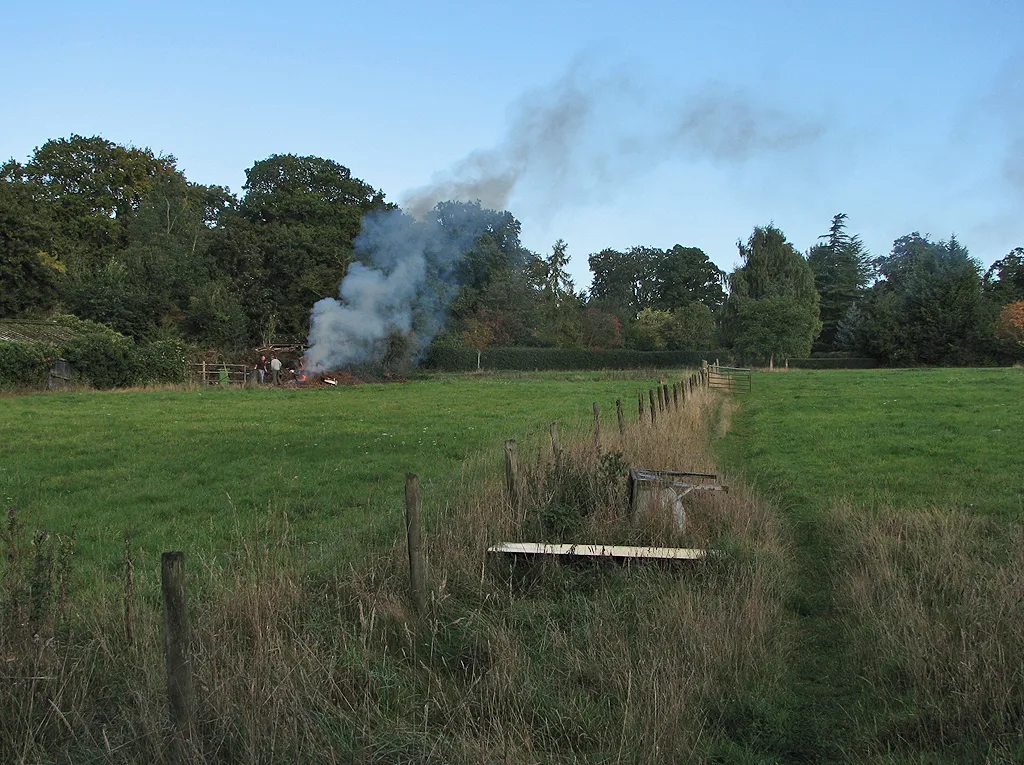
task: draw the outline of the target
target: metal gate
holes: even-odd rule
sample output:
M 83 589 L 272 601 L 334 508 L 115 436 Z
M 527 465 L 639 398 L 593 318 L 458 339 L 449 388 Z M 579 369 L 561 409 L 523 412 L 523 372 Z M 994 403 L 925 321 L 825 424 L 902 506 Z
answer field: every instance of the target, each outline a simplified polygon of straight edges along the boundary
M 712 389 L 719 389 L 736 393 L 747 393 L 751 391 L 751 370 L 747 368 L 733 368 L 714 365 L 708 367 L 708 387 Z

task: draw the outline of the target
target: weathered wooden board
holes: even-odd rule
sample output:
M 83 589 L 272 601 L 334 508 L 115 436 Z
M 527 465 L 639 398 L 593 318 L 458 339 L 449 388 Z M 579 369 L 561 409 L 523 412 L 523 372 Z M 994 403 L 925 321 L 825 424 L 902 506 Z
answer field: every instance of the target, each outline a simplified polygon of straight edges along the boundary
M 519 555 L 540 555 L 569 556 L 626 559 L 646 559 L 692 561 L 701 561 L 709 557 L 709 551 L 704 549 L 584 544 L 555 544 L 528 542 L 506 542 L 488 548 L 488 553 Z

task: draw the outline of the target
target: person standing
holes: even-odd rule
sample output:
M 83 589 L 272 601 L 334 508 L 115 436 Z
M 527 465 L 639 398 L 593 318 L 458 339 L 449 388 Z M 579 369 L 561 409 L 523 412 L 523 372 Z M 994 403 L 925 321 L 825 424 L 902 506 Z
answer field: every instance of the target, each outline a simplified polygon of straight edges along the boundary
M 281 360 L 277 358 L 276 354 L 272 354 L 270 363 L 270 367 L 272 374 L 272 381 L 275 386 L 280 385 L 280 373 L 282 366 Z
M 267 369 L 267 359 L 265 355 L 262 355 L 256 365 L 259 385 L 264 383 Z

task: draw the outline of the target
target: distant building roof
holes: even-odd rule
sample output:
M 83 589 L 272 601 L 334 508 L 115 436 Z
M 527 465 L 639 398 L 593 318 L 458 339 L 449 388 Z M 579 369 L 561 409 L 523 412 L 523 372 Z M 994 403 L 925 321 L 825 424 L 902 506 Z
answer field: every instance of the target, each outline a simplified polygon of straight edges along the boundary
M 74 337 L 76 332 L 67 326 L 50 321 L 38 320 L 14 320 L 0 319 L 0 342 L 12 341 L 56 346 Z

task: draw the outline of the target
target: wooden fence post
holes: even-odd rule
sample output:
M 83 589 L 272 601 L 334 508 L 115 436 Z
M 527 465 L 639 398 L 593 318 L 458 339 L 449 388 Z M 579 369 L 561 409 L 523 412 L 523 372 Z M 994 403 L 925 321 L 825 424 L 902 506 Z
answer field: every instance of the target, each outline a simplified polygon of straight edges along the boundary
M 662 385 L 663 394 L 665 402 L 665 407 L 666 411 L 670 410 L 671 406 L 671 402 L 669 394 L 669 390 L 667 384 Z
M 184 553 L 179 551 L 163 553 L 161 574 L 164 616 L 164 637 L 170 718 L 174 732 L 171 745 L 172 761 L 184 762 L 192 739 L 193 725 L 194 693 L 190 652 L 190 635 L 185 585 Z
M 600 423 L 599 406 L 597 402 L 593 402 L 594 435 L 594 441 L 595 447 L 600 448 Z
M 417 613 L 422 616 L 426 613 L 427 598 L 422 539 L 420 484 L 418 476 L 412 473 L 407 473 L 405 490 L 406 502 L 407 530 L 407 541 L 410 571 L 410 591 Z
M 616 400 L 616 406 L 617 418 L 620 436 L 624 436 L 625 432 L 625 425 L 622 401 L 621 398 Z
M 130 536 L 125 535 L 125 563 L 124 567 L 125 579 L 124 606 L 124 625 L 125 639 L 129 646 L 134 645 L 134 618 L 133 614 L 134 594 L 134 564 Z
M 560 446 L 559 441 L 557 421 L 553 421 L 550 425 L 550 435 L 552 452 L 553 458 L 557 461 L 560 457 Z M 506 445 L 506 452 L 507 450 L 507 443 Z
M 649 395 L 650 409 L 651 421 L 652 425 L 656 423 L 656 411 L 655 394 L 653 389 L 649 389 Z
M 520 504 L 520 497 L 518 477 L 517 448 L 515 440 L 506 440 L 504 445 L 505 453 L 506 481 L 509 501 L 513 509 L 518 511 Z
M 672 394 L 673 392 L 673 404 L 676 409 L 680 408 L 679 407 L 679 387 L 678 383 L 673 383 Z
M 644 397 L 642 392 L 638 392 L 638 422 L 643 420 L 644 414 Z

